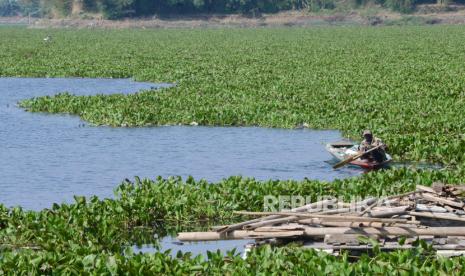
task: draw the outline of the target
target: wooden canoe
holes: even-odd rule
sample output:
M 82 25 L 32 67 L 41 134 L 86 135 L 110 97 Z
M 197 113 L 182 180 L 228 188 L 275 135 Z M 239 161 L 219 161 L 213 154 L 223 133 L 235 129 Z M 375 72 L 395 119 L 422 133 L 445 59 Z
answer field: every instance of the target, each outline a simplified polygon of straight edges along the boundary
M 348 142 L 337 142 L 333 143 L 326 144 L 326 150 L 338 160 L 341 161 L 346 159 L 349 157 L 358 153 L 358 145 Z M 381 168 L 386 166 L 392 161 L 392 157 L 386 153 L 386 160 L 382 162 L 371 161 L 364 159 L 357 159 L 349 163 L 349 164 L 363 168 L 368 170 Z

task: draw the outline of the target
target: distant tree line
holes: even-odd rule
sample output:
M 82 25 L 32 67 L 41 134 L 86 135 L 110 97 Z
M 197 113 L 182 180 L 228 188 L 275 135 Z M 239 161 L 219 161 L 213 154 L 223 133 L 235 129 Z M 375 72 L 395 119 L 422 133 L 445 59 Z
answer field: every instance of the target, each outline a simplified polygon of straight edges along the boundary
M 285 10 L 299 10 L 306 9 L 312 11 L 317 11 L 323 9 L 334 9 L 341 0 L 0 0 L 0 16 L 22 15 L 26 16 L 45 17 L 66 17 L 74 14 L 99 13 L 108 19 L 115 19 L 129 17 L 142 17 L 156 15 L 190 14 L 201 13 L 241 13 L 256 16 L 262 13 L 270 13 Z M 361 6 L 365 5 L 369 2 L 374 2 L 396 11 L 405 12 L 409 12 L 419 3 L 431 2 L 435 4 L 435 0 L 350 0 L 354 6 Z M 441 4 L 449 0 L 436 0 Z

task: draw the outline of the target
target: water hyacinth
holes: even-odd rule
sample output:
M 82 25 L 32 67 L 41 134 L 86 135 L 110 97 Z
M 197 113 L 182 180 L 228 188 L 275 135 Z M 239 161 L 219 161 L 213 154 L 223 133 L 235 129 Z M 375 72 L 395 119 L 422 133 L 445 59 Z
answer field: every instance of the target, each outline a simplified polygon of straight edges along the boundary
M 78 97 L 66 94 L 23 101 L 21 105 L 31 111 L 68 113 L 75 114 L 96 125 L 137 126 L 197 123 L 201 125 L 240 126 L 248 125 L 290 128 L 306 123 L 310 128 L 339 129 L 352 138 L 358 138 L 362 129 L 371 128 L 388 142 L 397 158 L 434 161 L 456 165 L 464 161 L 465 145 L 463 111 L 465 107 L 463 54 L 461 49 L 463 26 L 439 26 L 435 27 L 338 28 L 284 29 L 180 30 L 96 30 L 92 31 L 1 29 L 1 36 L 10 38 L 1 42 L 0 76 L 19 76 L 133 77 L 138 80 L 177 83 L 176 87 L 159 91 L 148 91 L 127 96 L 122 95 Z M 54 38 L 53 43 L 41 44 L 40 39 L 50 32 Z
M 314 253 L 292 253 L 288 251 L 271 251 L 262 256 L 263 252 L 244 262 L 237 257 L 231 257 L 238 262 L 233 265 L 223 258 L 220 253 L 208 261 L 184 255 L 181 259 L 172 257 L 169 252 L 132 256 L 127 251 L 128 247 L 135 244 L 157 244 L 157 237 L 193 229 L 192 227 L 204 223 L 215 224 L 234 221 L 240 219 L 231 212 L 235 210 L 262 210 L 264 202 L 263 197 L 269 195 L 297 195 L 308 196 L 315 199 L 320 195 L 341 196 L 348 199 L 354 196 L 383 195 L 399 193 L 412 190 L 419 181 L 427 185 L 434 181 L 442 181 L 450 183 L 465 181 L 465 174 L 445 171 L 413 171 L 402 169 L 390 171 L 366 174 L 359 178 L 340 180 L 331 183 L 307 180 L 301 181 L 266 181 L 262 182 L 247 178 L 232 177 L 217 183 L 208 183 L 203 180 L 173 178 L 152 180 L 135 178 L 131 181 L 126 181 L 117 187 L 114 199 L 87 198 L 76 196 L 74 204 L 54 204 L 51 208 L 40 211 L 25 211 L 18 207 L 9 209 L 2 206 L 0 210 L 0 240 L 1 246 L 0 271 L 9 272 L 15 267 L 21 270 L 37 273 L 41 271 L 65 271 L 69 269 L 82 273 L 91 268 L 97 271 L 130 271 L 132 266 L 143 262 L 151 269 L 160 269 L 166 273 L 173 273 L 178 271 L 166 270 L 165 264 L 181 262 L 182 269 L 193 269 L 199 265 L 209 267 L 216 263 L 229 266 L 230 271 L 247 271 L 252 263 L 260 270 L 276 269 L 279 264 L 272 261 L 267 265 L 260 260 L 269 259 L 294 263 L 290 269 L 296 273 L 305 272 L 300 265 L 315 257 Z M 415 266 L 414 262 L 426 262 L 426 265 L 440 265 L 434 260 L 422 260 L 420 256 L 411 256 L 412 253 L 396 253 L 393 255 L 387 254 L 380 258 L 385 260 L 402 256 Z M 375 270 L 377 266 L 367 259 L 358 264 L 363 271 Z M 329 265 L 344 265 L 341 260 L 330 256 L 323 261 Z M 450 263 L 458 269 L 462 259 Z M 107 262 L 116 262 L 117 266 L 105 266 Z M 402 263 L 395 261 L 392 270 Z M 430 269 L 444 269 L 439 266 Z
M 9 38 L 0 40 L 0 76 L 71 77 L 92 77 L 133 78 L 147 81 L 176 83 L 175 87 L 158 91 L 145 91 L 131 95 L 115 95 L 75 96 L 68 93 L 25 100 L 19 104 L 28 111 L 75 114 L 95 125 L 128 126 L 150 126 L 197 123 L 201 125 L 282 127 L 289 128 L 304 125 L 311 128 L 340 129 L 349 137 L 358 138 L 362 129 L 369 128 L 386 141 L 395 157 L 412 160 L 428 160 L 448 164 L 447 169 L 436 171 L 396 169 L 366 174 L 358 178 L 330 182 L 279 180 L 262 181 L 234 176 L 217 183 L 176 178 L 149 180 L 134 179 L 118 185 L 114 199 L 85 198 L 76 196 L 74 204 L 57 204 L 41 211 L 27 211 L 20 208 L 0 207 L 0 273 L 11 273 L 18 271 L 33 274 L 157 273 L 168 274 L 250 274 L 288 271 L 292 274 L 324 273 L 329 274 L 387 273 L 398 274 L 462 274 L 464 258 L 438 259 L 429 255 L 426 249 L 379 254 L 374 258 L 365 256 L 350 265 L 346 256 L 338 257 L 292 248 L 271 249 L 265 248 L 252 252 L 251 258 L 244 260 L 232 253 L 226 259 L 220 253 L 209 253 L 209 260 L 184 254 L 173 257 L 168 253 L 134 254 L 127 249 L 132 245 L 158 242 L 154 236 L 188 230 L 194 225 L 238 220 L 231 211 L 245 209 L 259 212 L 263 207 L 263 197 L 267 195 L 303 195 L 315 199 L 322 194 L 343 197 L 396 194 L 412 190 L 416 184 L 429 185 L 433 182 L 465 183 L 464 60 L 462 42 L 463 26 L 440 26 L 438 27 L 366 28 L 361 27 L 203 30 L 33 30 L 17 28 L 0 28 L 0 36 Z M 41 40 L 49 34 L 54 40 L 46 44 Z

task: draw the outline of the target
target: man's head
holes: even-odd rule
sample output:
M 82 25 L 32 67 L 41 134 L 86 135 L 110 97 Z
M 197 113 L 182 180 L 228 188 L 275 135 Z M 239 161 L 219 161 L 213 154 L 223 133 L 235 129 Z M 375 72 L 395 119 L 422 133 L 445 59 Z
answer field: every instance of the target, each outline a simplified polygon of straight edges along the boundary
M 371 142 L 373 138 L 372 132 L 370 130 L 366 130 L 362 132 L 364 133 L 362 134 L 365 140 L 369 142 Z

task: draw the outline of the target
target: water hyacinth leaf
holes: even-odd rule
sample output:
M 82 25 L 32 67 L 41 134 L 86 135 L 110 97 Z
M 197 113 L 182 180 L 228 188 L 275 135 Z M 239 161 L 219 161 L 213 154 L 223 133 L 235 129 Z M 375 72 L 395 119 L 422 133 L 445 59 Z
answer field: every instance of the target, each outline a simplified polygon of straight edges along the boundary
M 395 158 L 432 161 L 447 164 L 446 169 L 438 171 L 397 169 L 370 173 L 355 179 L 337 180 L 333 182 L 278 180 L 262 181 L 241 177 L 232 177 L 212 184 L 190 178 L 185 181 L 179 178 L 134 179 L 123 183 L 115 189 L 115 199 L 75 197 L 74 204 L 53 204 L 52 210 L 28 211 L 18 208 L 1 207 L 0 236 L 2 243 L 11 245 L 0 252 L 0 274 L 22 271 L 33 274 L 82 274 L 85 267 L 95 274 L 115 274 L 128 270 L 136 274 L 230 274 L 269 274 L 278 271 L 307 275 L 311 273 L 339 274 L 464 274 L 463 258 L 446 259 L 427 256 L 428 246 L 419 242 L 417 251 L 379 252 L 375 258 L 365 255 L 349 265 L 346 257 L 338 258 L 317 252 L 293 247 L 253 249 L 246 261 L 240 257 L 211 252 L 208 259 L 187 254 L 180 258 L 173 257 L 171 251 L 142 254 L 122 254 L 140 242 L 155 243 L 154 231 L 161 236 L 183 230 L 191 230 L 193 224 L 235 221 L 233 210 L 262 210 L 265 195 L 305 195 L 315 200 L 321 195 L 339 196 L 347 200 L 355 197 L 390 195 L 412 190 L 416 184 L 429 185 L 436 181 L 451 183 L 465 182 L 464 67 L 462 26 L 427 27 L 383 28 L 314 28 L 203 30 L 36 30 L 0 27 L 0 36 L 9 38 L 0 40 L 0 76 L 130 77 L 153 82 L 177 82 L 176 87 L 158 91 L 150 90 L 131 95 L 76 96 L 69 93 L 24 100 L 19 104 L 31 112 L 66 113 L 77 115 L 94 125 L 127 126 L 153 126 L 196 123 L 206 125 L 294 128 L 305 123 L 312 128 L 339 129 L 348 137 L 358 139 L 363 128 L 371 128 L 388 143 Z M 39 41 L 50 33 L 58 42 L 46 46 L 30 42 Z M 145 232 L 136 230 L 144 227 L 154 230 Z

